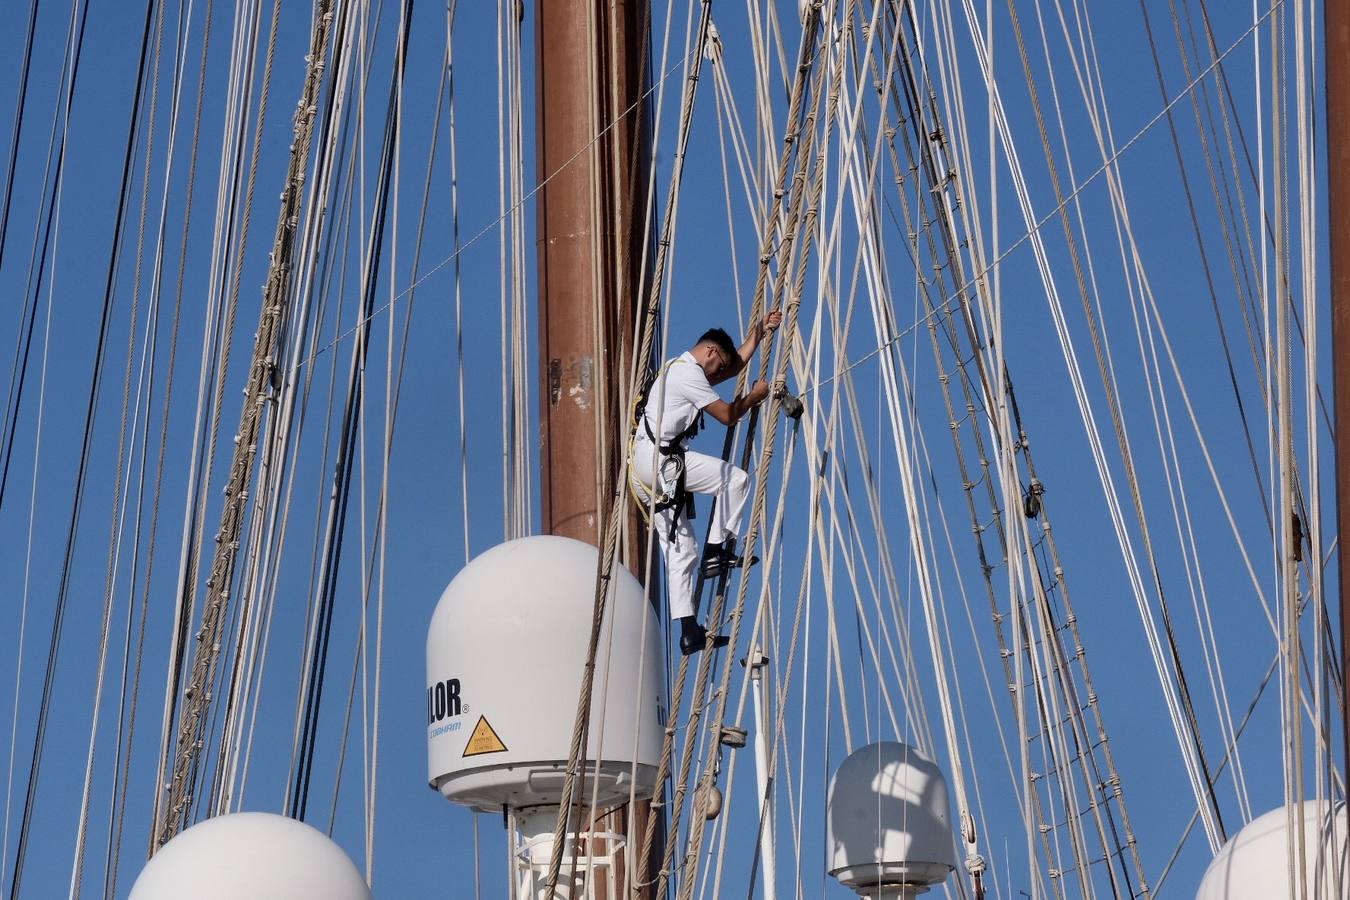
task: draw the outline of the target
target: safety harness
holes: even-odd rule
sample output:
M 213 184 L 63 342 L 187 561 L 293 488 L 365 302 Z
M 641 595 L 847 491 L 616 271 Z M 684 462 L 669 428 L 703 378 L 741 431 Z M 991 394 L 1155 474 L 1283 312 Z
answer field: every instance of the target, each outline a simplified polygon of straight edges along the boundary
M 658 379 L 665 376 L 671 365 L 683 361 L 677 357 L 665 365 L 641 398 L 642 405 L 641 424 L 649 440 L 656 448 L 662 458 L 656 469 L 655 478 L 656 483 L 650 487 L 655 493 L 653 509 L 658 512 L 673 508 L 677 513 L 671 518 L 668 537 L 673 540 L 678 527 L 680 510 L 684 512 L 690 520 L 696 515 L 693 493 L 686 488 L 686 444 L 702 429 L 703 411 L 699 411 L 690 424 L 669 442 L 662 445 L 653 432 L 648 417 L 648 408 L 651 388 Z M 637 483 L 647 490 L 645 482 L 639 477 L 630 479 L 630 485 Z M 645 516 L 647 505 L 638 497 Z M 662 484 L 672 486 L 663 490 Z

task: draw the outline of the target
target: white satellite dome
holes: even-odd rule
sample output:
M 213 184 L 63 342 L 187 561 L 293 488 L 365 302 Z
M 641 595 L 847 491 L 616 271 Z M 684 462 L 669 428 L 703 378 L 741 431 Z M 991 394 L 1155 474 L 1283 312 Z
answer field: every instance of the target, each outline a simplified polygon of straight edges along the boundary
M 341 848 L 318 830 L 298 820 L 270 813 L 249 812 L 224 815 L 205 820 L 176 835 L 152 857 L 132 887 L 128 900 L 244 900 L 371 900 L 371 894 L 360 872 Z
M 559 804 L 571 744 L 593 613 L 598 550 L 587 543 L 559 536 L 532 536 L 500 544 L 472 560 L 449 584 L 436 607 L 428 631 L 426 704 L 429 784 L 451 800 L 483 811 Z M 589 777 L 580 794 L 603 805 L 652 795 L 666 710 L 661 626 L 642 586 L 626 569 L 616 564 L 596 661 L 591 724 L 587 747 Z
M 832 777 L 829 789 L 827 819 L 827 871 L 847 887 L 884 896 L 911 896 L 943 882 L 955 867 L 954 839 L 949 820 L 949 801 L 946 781 L 935 763 L 915 748 L 900 742 L 878 742 L 861 747 L 846 758 Z
M 1290 809 L 1282 806 L 1252 820 L 1222 847 L 1202 879 L 1195 900 L 1255 900 L 1302 896 L 1291 876 L 1297 877 L 1299 866 L 1289 866 Z M 1347 864 L 1347 812 L 1343 804 L 1337 809 L 1333 820 L 1330 805 L 1325 801 L 1305 801 L 1292 811 L 1294 826 L 1303 828 L 1304 871 L 1308 897 L 1318 900 L 1350 896 L 1350 868 Z

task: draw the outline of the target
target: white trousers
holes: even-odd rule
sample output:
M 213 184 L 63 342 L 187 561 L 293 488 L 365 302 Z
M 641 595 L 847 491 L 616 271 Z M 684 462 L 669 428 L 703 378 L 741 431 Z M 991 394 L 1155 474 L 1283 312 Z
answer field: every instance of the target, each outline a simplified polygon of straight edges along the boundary
M 718 543 L 739 537 L 743 524 L 750 482 L 747 472 L 718 458 L 688 450 L 685 455 L 685 481 L 688 492 L 715 496 L 715 506 L 709 540 Z M 676 619 L 695 614 L 693 593 L 700 556 L 696 539 L 684 510 L 671 507 L 657 512 L 654 524 L 666 568 L 671 618 Z M 655 471 L 665 458 L 655 451 L 652 443 L 640 432 L 635 443 L 629 471 L 640 496 L 646 496 L 657 479 Z M 674 484 L 662 478 L 661 490 L 674 490 Z M 666 474 L 673 475 L 674 466 L 669 466 Z M 672 517 L 676 523 L 672 537 Z

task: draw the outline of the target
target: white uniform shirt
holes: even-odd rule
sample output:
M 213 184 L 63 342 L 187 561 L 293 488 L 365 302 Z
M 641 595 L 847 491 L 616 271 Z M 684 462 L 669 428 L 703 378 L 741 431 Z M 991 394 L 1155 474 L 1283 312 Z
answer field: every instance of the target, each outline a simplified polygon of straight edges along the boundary
M 687 429 L 703 409 L 720 398 L 709 382 L 702 368 L 690 352 L 686 352 L 664 366 L 652 385 L 644 414 L 648 426 L 664 447 Z M 661 426 L 659 432 L 655 426 L 658 411 L 661 415 Z M 647 438 L 647 429 L 639 426 L 639 435 Z

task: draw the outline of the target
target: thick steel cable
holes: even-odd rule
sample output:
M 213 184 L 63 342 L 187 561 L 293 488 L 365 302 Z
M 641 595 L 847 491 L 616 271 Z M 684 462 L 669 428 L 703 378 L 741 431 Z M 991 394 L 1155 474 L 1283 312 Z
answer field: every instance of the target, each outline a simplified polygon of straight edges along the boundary
M 1288 213 L 1288 175 L 1282 138 L 1286 61 L 1280 39 L 1284 13 L 1272 19 L 1270 35 L 1272 58 L 1270 70 L 1272 172 L 1275 182 L 1273 216 L 1275 267 L 1275 336 L 1268 348 L 1267 366 L 1273 369 L 1274 392 L 1269 409 L 1276 422 L 1271 441 L 1278 479 L 1274 494 L 1277 529 L 1272 541 L 1272 560 L 1278 588 L 1280 635 L 1281 742 L 1286 832 L 1286 869 L 1291 896 L 1306 900 L 1304 843 L 1301 728 L 1298 723 L 1298 702 L 1301 695 L 1299 661 L 1301 653 L 1297 576 L 1291 552 L 1295 458 L 1293 433 L 1290 310 L 1292 303 Z
M 316 316 L 309 313 L 316 285 L 315 274 L 320 258 L 327 261 L 321 280 L 332 274 L 332 244 L 340 228 L 327 229 L 327 238 L 321 238 L 332 198 L 333 173 L 341 168 L 346 146 L 345 137 L 351 118 L 344 118 L 334 144 L 334 122 L 345 101 L 352 60 L 349 50 L 355 30 L 365 22 L 344 5 L 335 16 L 333 57 L 328 65 L 334 70 L 333 86 L 325 96 L 323 111 L 319 115 L 317 151 L 304 208 L 305 229 L 301 241 L 294 289 L 301 298 L 286 337 L 287 353 L 292 359 L 299 353 L 313 322 L 323 320 L 322 303 Z M 264 463 L 267 504 L 265 529 L 258 531 L 256 517 L 254 539 L 266 546 L 266 560 L 252 559 L 258 569 L 249 571 L 249 591 L 255 591 L 259 582 L 266 584 L 263 619 L 251 639 L 247 694 L 251 708 L 246 736 L 236 739 L 246 743 L 238 790 L 242 793 L 251 754 L 276 598 L 276 575 L 285 542 L 295 474 L 293 466 L 282 479 L 292 448 L 298 447 L 305 423 L 303 410 L 298 428 L 293 434 L 297 393 L 307 402 L 310 380 L 297 392 L 295 379 L 287 376 L 280 390 L 279 409 L 268 435 L 268 449 Z M 296 700 L 296 721 L 287 780 L 294 778 L 301 739 L 302 716 L 318 637 L 319 620 L 315 615 L 315 577 L 313 557 L 305 620 L 309 625 L 301 668 L 303 673 Z M 321 502 L 316 512 L 314 549 L 317 554 L 324 528 Z M 379 21 L 358 56 L 364 60 L 379 37 Z M 326 420 L 331 424 L 333 392 L 337 383 L 335 365 Z M 345 474 L 337 487 L 323 493 L 324 497 L 346 488 Z M 342 220 L 350 230 L 349 206 L 342 206 Z M 353 155 L 346 178 L 351 181 L 358 153 Z M 326 431 L 322 459 L 328 460 L 329 435 Z M 363 92 L 371 70 L 362 67 Z M 343 202 L 351 204 L 353 191 L 348 191 Z M 284 371 L 295 372 L 288 362 Z M 345 278 L 346 256 L 342 268 Z
M 367 39 L 364 35 L 365 20 L 355 6 L 342 5 L 335 17 L 332 60 L 333 79 L 318 120 L 317 150 L 305 202 L 304 227 L 295 286 L 302 298 L 286 340 L 288 361 L 264 471 L 275 479 L 277 489 L 270 492 L 263 541 L 267 549 L 258 572 L 252 575 L 265 585 L 265 613 L 249 679 L 250 714 L 246 736 L 240 735 L 244 753 L 237 788 L 242 795 L 251 760 L 277 595 L 277 578 L 287 537 L 297 472 L 293 457 L 303 440 L 315 370 L 311 369 L 301 383 L 292 361 L 303 353 L 306 342 L 319 340 L 334 269 L 339 268 L 337 295 L 345 293 L 357 159 L 365 156 L 359 146 L 364 137 L 364 99 L 371 71 L 364 64 L 380 34 L 380 21 Z M 323 499 L 317 500 L 315 508 L 309 582 L 306 588 L 305 630 L 286 783 L 292 782 L 297 770 L 310 655 L 318 625 L 315 617 L 318 577 L 318 560 L 325 521 Z M 329 452 L 332 439 L 333 405 L 338 378 L 335 358 L 329 382 L 320 472 L 331 471 Z M 354 122 L 346 102 L 348 93 L 359 77 L 356 149 L 348 159 L 348 134 Z M 344 729 L 334 791 L 340 789 L 347 735 Z M 326 476 L 322 473 L 316 481 L 320 499 L 330 494 L 324 487 Z M 330 208 L 337 205 L 336 224 L 328 227 Z M 320 297 L 316 312 L 310 313 L 316 294 Z M 340 305 L 334 304 L 334 323 L 340 315 Z M 341 250 L 334 251 L 341 235 Z M 340 251 L 341 266 L 334 265 Z
M 499 351 L 504 371 L 499 385 L 501 414 L 500 425 L 500 438 L 502 450 L 501 465 L 503 541 L 520 536 L 512 533 L 513 518 L 509 500 L 512 471 L 510 465 L 510 392 L 512 385 L 508 372 L 514 375 L 514 358 L 508 354 L 508 296 L 510 285 L 507 273 L 512 270 L 507 261 L 508 233 L 510 229 L 505 221 L 514 215 L 514 207 L 507 203 L 506 172 L 507 146 L 504 93 L 509 71 L 503 58 L 505 26 L 508 4 L 498 3 L 496 18 L 496 58 L 497 183 L 498 207 L 502 212 L 503 227 L 498 234 L 498 260 Z
M 319 92 L 322 86 L 328 39 L 333 16 L 331 0 L 320 0 L 316 12 L 306 74 L 294 121 L 294 137 L 257 334 L 237 443 L 234 450 L 219 536 L 214 557 L 179 730 L 172 779 L 158 837 L 162 845 L 184 825 L 184 813 L 192 799 L 191 773 L 201 748 L 202 729 L 210 701 L 208 690 L 218 661 L 221 623 L 229 601 L 229 589 L 238 548 L 237 537 L 245 514 L 260 422 L 267 403 L 267 391 L 274 369 L 273 354 L 288 312 L 290 264 L 309 148 Z

